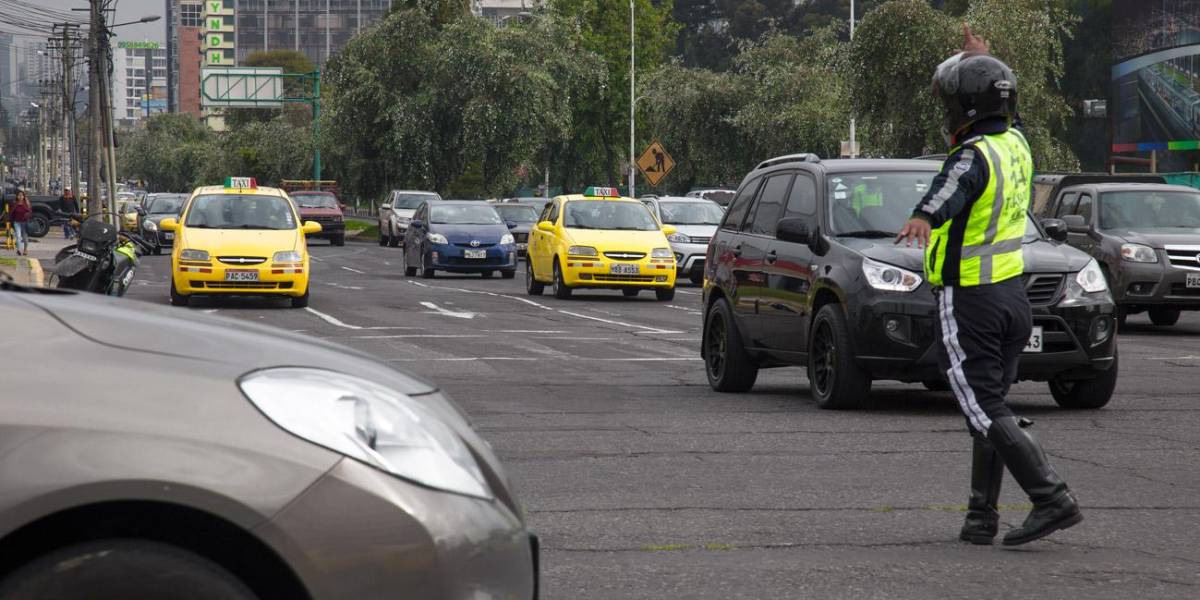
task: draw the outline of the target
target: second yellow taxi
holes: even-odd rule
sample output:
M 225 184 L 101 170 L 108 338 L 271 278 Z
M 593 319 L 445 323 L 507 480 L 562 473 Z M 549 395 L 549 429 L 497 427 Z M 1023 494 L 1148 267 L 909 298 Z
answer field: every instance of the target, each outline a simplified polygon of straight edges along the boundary
M 320 224 L 313 222 L 301 222 L 294 204 L 281 189 L 257 186 L 254 178 L 230 177 L 224 185 L 196 188 L 186 203 L 179 219 L 164 219 L 159 226 L 163 231 L 174 232 L 175 238 L 171 261 L 172 276 L 170 288 L 171 304 L 178 306 L 187 305 L 191 296 L 199 294 L 252 295 L 273 295 L 289 297 L 292 307 L 306 307 L 309 300 L 309 263 L 305 235 L 320 232 Z
M 526 277 L 526 285 L 529 295 L 540 295 L 549 284 L 556 298 L 567 299 L 575 288 L 621 289 L 626 296 L 636 296 L 642 289 L 653 289 L 659 301 L 672 301 L 675 291 L 676 261 L 666 236 L 675 232 L 674 227 L 661 225 L 642 202 L 620 196 L 616 189 L 592 187 L 583 194 L 559 196 L 546 205 L 529 237 Z

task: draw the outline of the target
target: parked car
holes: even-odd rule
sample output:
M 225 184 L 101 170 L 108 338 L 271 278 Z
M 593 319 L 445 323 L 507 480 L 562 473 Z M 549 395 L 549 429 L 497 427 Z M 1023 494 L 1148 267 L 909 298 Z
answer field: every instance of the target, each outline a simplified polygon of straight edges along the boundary
M 43 237 L 47 234 L 61 207 L 59 196 L 49 195 L 29 195 L 32 212 L 27 225 L 27 232 L 30 237 L 37 238 Z
M 689 277 L 692 283 L 699 285 L 703 282 L 704 262 L 708 244 L 722 219 L 724 212 L 721 206 L 710 200 L 686 197 L 656 197 L 641 199 L 661 223 L 674 226 L 677 231 L 668 237 L 677 265 L 677 277 Z
M 723 207 L 729 206 L 737 190 L 714 188 L 716 189 L 700 189 L 689 191 L 685 196 L 693 198 L 701 198 L 715 202 Z
M 936 361 L 934 333 L 935 299 L 923 275 L 923 250 L 895 245 L 893 240 L 941 166 L 934 160 L 821 160 L 809 154 L 766 160 L 746 177 L 710 245 L 705 265 L 703 353 L 710 386 L 719 391 L 743 391 L 753 387 L 759 368 L 790 365 L 807 366 L 811 394 L 821 408 L 856 407 L 866 402 L 873 379 L 924 383 L 929 389 L 949 389 Z M 1118 377 L 1115 307 L 1097 261 L 1060 241 L 1066 239 L 1066 225 L 1057 219 L 1036 223 L 1030 215 L 1023 244 L 1025 265 L 1023 282 L 1033 310 L 1033 332 L 1020 362 L 1018 378 L 1048 382 L 1053 398 L 1064 408 L 1098 408 L 1109 402 Z M 858 196 L 857 189 L 870 194 L 871 203 Z
M 328 191 L 310 190 L 298 190 L 289 194 L 297 206 L 302 221 L 313 221 L 319 223 L 322 228 L 321 232 L 307 236 L 308 239 L 325 239 L 335 246 L 344 246 L 345 240 L 345 226 L 343 212 L 337 197 L 334 193 Z
M 1127 315 L 1146 311 L 1154 325 L 1169 326 L 1177 323 L 1182 310 L 1200 310 L 1200 192 L 1188 186 L 1123 182 L 1119 183 L 1090 183 L 1065 187 L 1045 207 L 1043 216 L 1059 218 L 1066 222 L 1069 244 L 1095 257 L 1107 279 L 1118 307 L 1119 322 L 1122 326 Z
M 497 203 L 492 205 L 499 215 L 507 224 L 511 224 L 510 230 L 513 235 L 519 257 L 525 257 L 527 252 L 528 240 L 531 229 L 538 222 L 539 211 L 532 206 L 522 203 Z
M 153 254 L 160 254 L 162 249 L 172 247 L 174 242 L 174 232 L 162 230 L 159 225 L 164 218 L 178 218 L 189 195 L 185 193 L 154 193 L 149 195 L 146 204 L 146 213 L 141 222 L 141 234 L 143 238 L 154 245 Z
M 379 246 L 395 247 L 403 243 L 410 222 L 417 208 L 427 201 L 432 200 L 440 200 L 441 196 L 435 192 L 400 190 L 392 190 L 385 201 L 380 205 L 378 223 L 380 235 Z
M 452 201 L 439 200 L 425 202 L 416 210 L 405 234 L 403 258 L 403 269 L 406 276 L 415 276 L 419 270 L 423 278 L 432 278 L 437 270 L 459 273 L 478 273 L 483 277 L 490 277 L 498 270 L 506 280 L 515 277 L 517 262 L 517 251 L 513 235 L 492 205 L 476 201 Z
M 0 312 L 7 318 L 0 346 L 8 369 L 23 376 L 6 378 L 0 407 L 0 598 L 103 598 L 205 600 L 395 598 L 398 590 L 417 598 L 535 598 L 539 549 L 493 449 L 472 429 L 461 410 L 433 384 L 331 343 L 263 326 L 121 299 L 21 288 L 0 281 Z M 63 377 L 62 365 L 73 365 L 74 376 Z

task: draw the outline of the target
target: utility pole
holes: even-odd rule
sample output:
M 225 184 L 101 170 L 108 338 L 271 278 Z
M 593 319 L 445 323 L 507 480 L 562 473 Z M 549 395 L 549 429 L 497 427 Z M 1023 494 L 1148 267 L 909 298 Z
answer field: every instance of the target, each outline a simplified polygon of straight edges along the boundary
M 73 22 L 55 24 L 55 30 L 61 29 L 59 37 L 51 40 L 55 43 L 52 49 L 60 51 L 62 73 L 61 84 L 61 116 L 63 125 L 61 130 L 62 138 L 62 174 L 70 173 L 69 177 L 63 176 L 63 188 L 69 187 L 75 195 L 79 197 L 79 148 L 76 127 L 75 93 L 77 84 L 74 79 L 77 61 L 76 51 L 80 49 L 78 36 L 73 34 L 72 28 L 77 27 Z
M 630 126 L 629 175 L 629 197 L 636 198 L 635 187 L 635 177 L 637 166 L 635 152 L 635 106 L 636 102 L 635 89 L 635 25 L 634 0 L 630 0 Z
M 858 154 L 856 134 L 856 119 L 852 116 L 850 123 L 850 158 L 857 158 Z M 855 28 L 855 0 L 850 0 L 850 8 L 849 33 L 851 44 L 853 43 Z
M 89 119 L 88 201 L 87 210 L 89 215 L 98 214 L 102 210 L 100 190 L 100 172 L 102 140 L 101 133 L 103 122 L 101 115 L 103 111 L 100 98 L 100 79 L 99 75 L 101 67 L 100 39 L 105 35 L 101 20 L 102 0 L 90 0 L 89 55 L 89 103 L 88 107 Z

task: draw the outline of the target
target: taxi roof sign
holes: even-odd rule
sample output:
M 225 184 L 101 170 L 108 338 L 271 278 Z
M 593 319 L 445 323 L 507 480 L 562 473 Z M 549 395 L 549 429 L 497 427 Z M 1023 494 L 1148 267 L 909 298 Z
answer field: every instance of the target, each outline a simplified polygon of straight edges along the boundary
M 620 193 L 618 189 L 614 187 L 589 186 L 585 191 L 583 195 L 587 197 L 620 198 Z
M 225 183 L 225 188 L 248 189 L 252 189 L 257 188 L 256 179 L 252 177 L 227 177 Z

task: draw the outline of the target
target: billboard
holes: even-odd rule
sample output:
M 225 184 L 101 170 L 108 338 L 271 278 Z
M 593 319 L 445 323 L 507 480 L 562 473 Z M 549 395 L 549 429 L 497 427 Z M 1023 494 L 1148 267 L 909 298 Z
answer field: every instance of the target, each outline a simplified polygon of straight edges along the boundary
M 1113 50 L 1114 60 L 1109 110 L 1112 120 L 1112 152 L 1126 152 L 1200 149 L 1200 12 L 1200 0 L 1113 0 Z

